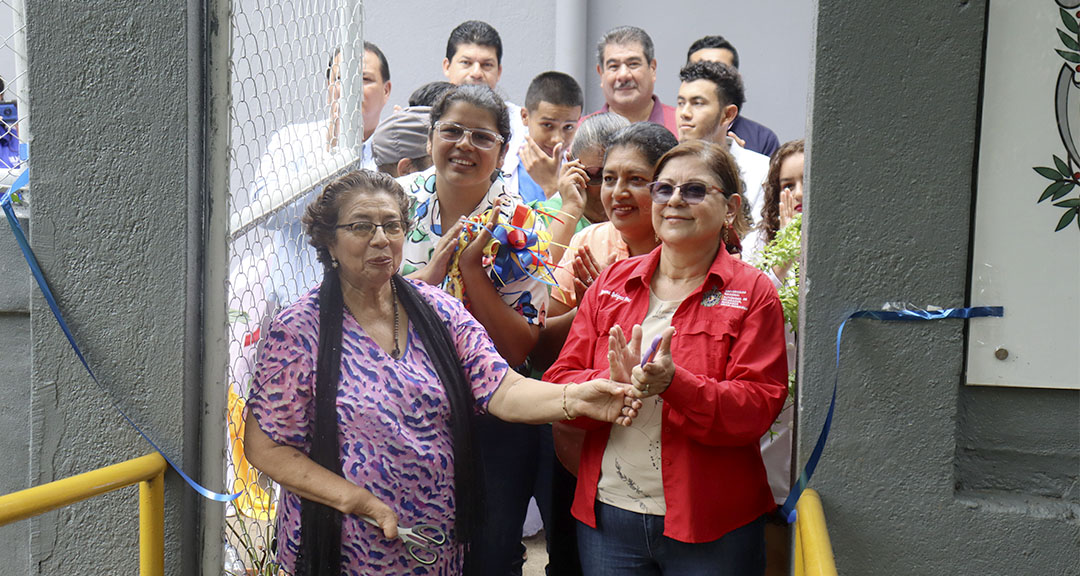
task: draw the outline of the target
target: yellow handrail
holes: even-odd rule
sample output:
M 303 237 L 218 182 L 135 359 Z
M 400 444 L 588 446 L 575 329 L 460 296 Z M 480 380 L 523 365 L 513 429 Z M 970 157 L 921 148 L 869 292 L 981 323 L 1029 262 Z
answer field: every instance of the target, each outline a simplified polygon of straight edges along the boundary
M 828 533 L 820 495 L 814 489 L 806 489 L 798 500 L 795 530 L 794 575 L 799 576 L 836 576 L 837 574 L 832 548 Z
M 164 473 L 167 466 L 163 457 L 157 453 L 148 455 L 74 476 L 6 495 L 0 496 L 0 526 L 39 515 L 95 496 L 140 483 L 140 576 L 161 576 L 164 572 Z

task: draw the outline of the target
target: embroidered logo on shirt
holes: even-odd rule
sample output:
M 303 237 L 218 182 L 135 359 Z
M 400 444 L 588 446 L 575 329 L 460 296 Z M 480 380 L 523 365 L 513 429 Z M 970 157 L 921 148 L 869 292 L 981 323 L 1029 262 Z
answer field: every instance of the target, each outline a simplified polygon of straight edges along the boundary
M 604 296 L 606 295 L 611 297 L 622 302 L 626 302 L 627 303 L 632 302 L 630 298 L 626 296 L 612 291 L 608 289 L 602 289 L 599 296 Z
M 721 295 L 719 305 L 721 306 L 737 308 L 743 310 L 748 310 L 748 299 L 747 292 L 743 290 L 737 290 L 729 289 L 723 291 Z
M 712 288 L 703 295 L 702 301 L 702 305 L 706 307 L 711 307 L 715 306 L 721 302 L 721 296 L 722 294 L 720 290 L 716 288 Z

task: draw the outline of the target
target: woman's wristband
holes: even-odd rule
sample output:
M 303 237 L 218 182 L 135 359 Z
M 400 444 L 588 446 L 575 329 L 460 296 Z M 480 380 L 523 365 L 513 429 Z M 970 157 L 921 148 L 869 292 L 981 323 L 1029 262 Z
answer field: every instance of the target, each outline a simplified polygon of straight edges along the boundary
M 563 387 L 562 396 L 562 408 L 565 420 L 572 420 L 575 418 L 569 414 L 567 403 L 567 389 L 574 384 L 568 384 Z

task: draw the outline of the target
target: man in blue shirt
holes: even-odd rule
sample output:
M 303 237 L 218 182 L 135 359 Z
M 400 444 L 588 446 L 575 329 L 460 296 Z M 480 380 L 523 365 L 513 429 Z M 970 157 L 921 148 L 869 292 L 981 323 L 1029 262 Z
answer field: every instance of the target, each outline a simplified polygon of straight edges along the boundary
M 769 128 L 744 116 L 740 113 L 729 128 L 743 143 L 743 148 L 769 156 L 779 147 L 779 141 L 777 135 Z M 689 49 L 687 55 L 687 64 L 703 61 L 721 62 L 736 69 L 740 66 L 738 53 L 734 46 L 722 36 L 715 35 L 704 37 L 694 42 Z

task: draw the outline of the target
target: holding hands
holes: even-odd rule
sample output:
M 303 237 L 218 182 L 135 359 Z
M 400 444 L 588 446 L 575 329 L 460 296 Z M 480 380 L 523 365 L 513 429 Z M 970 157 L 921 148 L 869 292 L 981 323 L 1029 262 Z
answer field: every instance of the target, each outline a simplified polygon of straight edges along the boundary
M 567 399 L 565 403 L 566 416 L 572 419 L 581 415 L 597 421 L 608 422 L 623 426 L 630 426 L 641 406 L 641 400 L 633 395 L 632 386 L 607 379 L 598 379 L 576 384 L 566 385 L 564 392 Z
M 642 330 L 640 325 L 634 325 L 629 343 L 619 325 L 611 327 L 609 335 L 609 351 L 608 356 L 611 380 L 629 382 L 633 385 L 629 393 L 636 398 L 645 398 L 663 393 L 670 385 L 675 373 L 675 366 L 671 358 L 670 345 L 675 332 L 674 327 L 668 327 L 661 333 L 659 342 L 651 359 L 642 357 L 641 343 L 642 339 Z

